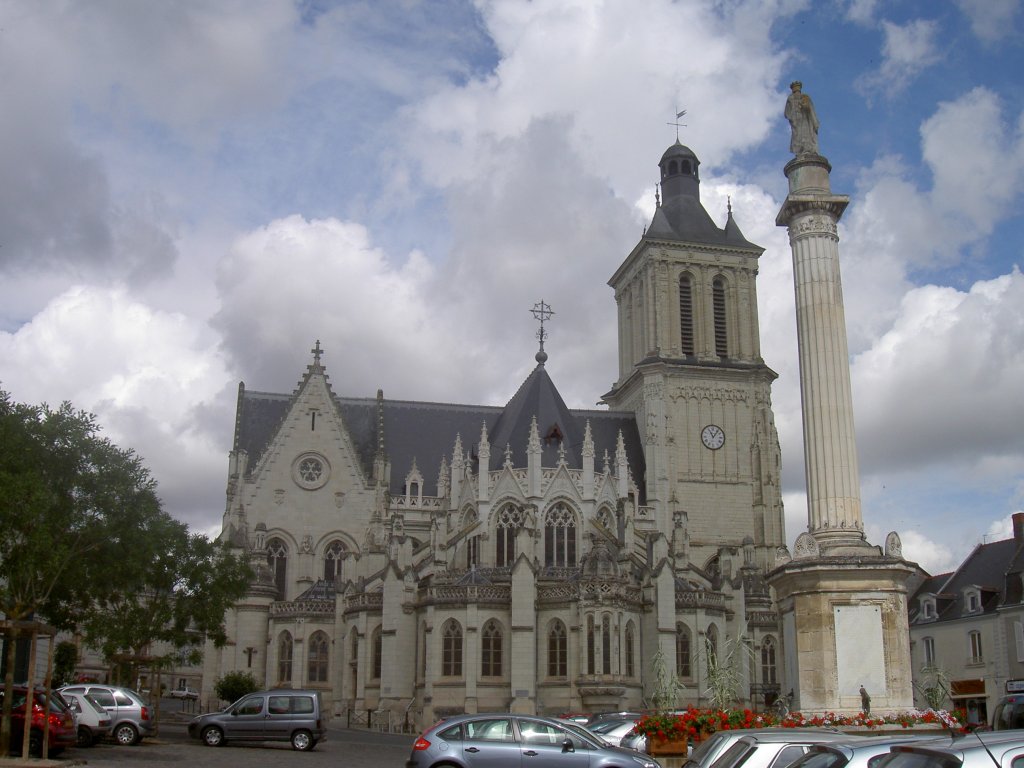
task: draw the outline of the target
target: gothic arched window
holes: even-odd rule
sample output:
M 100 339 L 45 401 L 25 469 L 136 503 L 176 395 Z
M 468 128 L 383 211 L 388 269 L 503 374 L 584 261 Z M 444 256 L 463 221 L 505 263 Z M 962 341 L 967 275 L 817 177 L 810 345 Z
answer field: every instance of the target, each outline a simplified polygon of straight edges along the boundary
M 695 352 L 695 341 L 693 310 L 693 298 L 692 281 L 690 275 L 682 275 L 679 279 L 679 299 L 680 319 L 681 351 L 684 356 L 693 356 Z
M 676 626 L 676 639 L 675 643 L 676 659 L 676 676 L 682 678 L 688 678 L 692 676 L 692 653 L 691 634 L 689 628 L 681 623 Z
M 762 642 L 761 649 L 762 683 L 769 684 L 773 684 L 777 683 L 776 645 L 773 637 L 767 635 Z
M 495 563 L 498 567 L 510 566 L 514 563 L 516 555 L 516 543 L 515 539 L 517 531 L 525 522 L 522 510 L 510 504 L 505 506 L 498 512 L 496 524 L 496 544 Z
M 728 357 L 726 298 L 726 287 L 724 278 L 715 278 L 712 285 L 714 324 L 715 350 L 717 356 L 723 358 Z
M 308 645 L 308 681 L 314 683 L 326 683 L 328 679 L 330 641 L 325 632 L 317 631 L 310 638 Z
M 634 661 L 635 647 L 635 634 L 633 622 L 629 621 L 627 624 L 624 637 L 624 672 L 626 676 L 631 678 L 635 676 L 635 665 Z
M 610 617 L 606 614 L 602 619 L 601 635 L 602 641 L 602 674 L 611 674 L 611 634 Z
M 343 542 L 339 540 L 334 540 L 329 544 L 324 553 L 324 579 L 330 582 L 334 582 L 342 577 L 342 556 L 345 552 L 346 548 Z
M 284 541 L 279 538 L 273 538 L 267 544 L 268 565 L 273 576 L 273 580 L 277 590 L 277 600 L 286 600 L 287 572 L 287 559 L 288 549 Z
M 293 641 L 291 633 L 287 631 L 283 631 L 279 636 L 278 645 L 278 683 L 289 683 L 292 679 Z
M 545 520 L 545 565 L 549 567 L 553 566 L 560 567 L 574 566 L 576 562 L 576 525 L 575 516 L 565 505 L 559 504 L 547 512 Z
M 382 628 L 379 626 L 374 629 L 371 640 L 372 658 L 372 678 L 378 680 L 382 677 L 383 655 Z
M 442 676 L 451 677 L 458 677 L 462 675 L 463 636 L 461 627 L 457 621 L 451 619 L 444 626 L 442 632 Z
M 349 663 L 351 672 L 351 697 L 355 698 L 358 689 L 359 671 L 359 637 L 357 632 L 353 632 L 351 644 L 351 655 Z
M 587 674 L 592 675 L 596 674 L 596 647 L 595 626 L 594 617 L 588 614 L 586 628 L 587 658 Z
M 552 625 L 548 635 L 548 677 L 567 677 L 567 636 L 565 626 L 561 621 L 555 621 Z
M 499 677 L 502 673 L 502 651 L 503 639 L 500 627 L 495 620 L 490 620 L 485 624 L 481 633 L 481 677 Z

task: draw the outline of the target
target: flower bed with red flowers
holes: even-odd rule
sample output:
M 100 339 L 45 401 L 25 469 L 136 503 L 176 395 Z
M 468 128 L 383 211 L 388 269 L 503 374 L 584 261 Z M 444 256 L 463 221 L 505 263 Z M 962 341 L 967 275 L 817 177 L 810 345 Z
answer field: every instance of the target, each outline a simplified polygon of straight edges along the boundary
M 772 713 L 756 713 L 749 709 L 718 710 L 689 707 L 685 710 L 649 714 L 640 719 L 635 727 L 637 732 L 646 736 L 649 741 L 676 741 L 686 739 L 701 739 L 719 730 L 746 729 L 768 727 L 858 727 L 873 729 L 896 725 L 906 728 L 924 724 L 940 726 L 962 731 L 965 721 L 961 713 L 942 710 L 916 710 L 884 715 L 870 715 L 862 712 L 854 715 L 843 715 L 831 712 L 810 716 L 806 716 L 798 712 L 791 712 L 781 719 Z

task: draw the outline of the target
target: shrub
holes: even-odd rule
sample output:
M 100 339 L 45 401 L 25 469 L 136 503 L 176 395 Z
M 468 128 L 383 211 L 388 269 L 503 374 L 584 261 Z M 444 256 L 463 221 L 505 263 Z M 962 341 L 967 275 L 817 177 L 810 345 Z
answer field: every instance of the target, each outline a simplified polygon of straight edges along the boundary
M 220 699 L 231 703 L 250 693 L 260 690 L 261 688 L 251 673 L 236 671 L 225 674 L 215 682 L 214 688 L 215 692 Z

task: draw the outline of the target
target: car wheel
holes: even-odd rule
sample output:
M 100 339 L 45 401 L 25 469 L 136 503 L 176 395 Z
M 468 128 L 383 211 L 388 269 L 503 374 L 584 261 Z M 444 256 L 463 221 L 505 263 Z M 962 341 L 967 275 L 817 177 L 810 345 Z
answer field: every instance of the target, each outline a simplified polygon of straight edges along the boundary
M 113 735 L 118 744 L 124 746 L 135 746 L 140 740 L 138 732 L 132 724 L 128 723 L 122 723 L 115 727 Z
M 223 732 L 218 728 L 214 726 L 210 726 L 201 731 L 201 738 L 205 745 L 213 747 L 223 746 L 224 742 Z
M 92 746 L 95 742 L 95 738 L 90 728 L 86 726 L 79 726 L 77 733 L 77 746 L 82 747 L 87 747 Z
M 310 751 L 315 745 L 315 741 L 309 731 L 304 730 L 300 730 L 293 733 L 291 739 L 291 744 L 294 749 L 300 751 Z
M 29 755 L 36 757 L 42 757 L 42 748 L 43 742 L 42 733 L 35 730 L 32 730 L 30 734 L 29 749 Z

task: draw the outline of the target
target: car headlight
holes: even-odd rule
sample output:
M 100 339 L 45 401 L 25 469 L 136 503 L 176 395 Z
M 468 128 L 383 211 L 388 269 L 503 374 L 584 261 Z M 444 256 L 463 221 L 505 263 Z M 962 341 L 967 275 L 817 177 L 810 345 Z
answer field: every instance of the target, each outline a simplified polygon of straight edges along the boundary
M 631 756 L 634 761 L 644 768 L 660 768 L 659 764 L 655 761 L 645 756 L 641 756 Z

